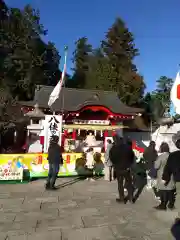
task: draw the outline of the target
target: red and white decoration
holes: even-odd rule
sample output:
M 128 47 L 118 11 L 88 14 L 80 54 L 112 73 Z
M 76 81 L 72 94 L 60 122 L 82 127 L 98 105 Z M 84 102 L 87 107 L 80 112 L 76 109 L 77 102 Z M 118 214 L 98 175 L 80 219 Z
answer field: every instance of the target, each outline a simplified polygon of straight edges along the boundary
M 179 72 L 178 72 L 175 80 L 171 89 L 171 100 L 174 106 L 174 107 L 176 114 L 180 114 L 180 76 Z

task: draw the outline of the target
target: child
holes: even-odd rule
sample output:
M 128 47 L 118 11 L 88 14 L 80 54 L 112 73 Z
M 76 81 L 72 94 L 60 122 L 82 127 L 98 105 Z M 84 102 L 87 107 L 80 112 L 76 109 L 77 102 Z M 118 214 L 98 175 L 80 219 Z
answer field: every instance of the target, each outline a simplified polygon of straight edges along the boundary
M 94 157 L 93 148 L 89 148 L 86 152 L 86 166 L 88 170 L 88 175 L 92 176 L 90 177 L 88 177 L 87 180 L 89 180 L 93 181 L 93 177 L 94 163 Z

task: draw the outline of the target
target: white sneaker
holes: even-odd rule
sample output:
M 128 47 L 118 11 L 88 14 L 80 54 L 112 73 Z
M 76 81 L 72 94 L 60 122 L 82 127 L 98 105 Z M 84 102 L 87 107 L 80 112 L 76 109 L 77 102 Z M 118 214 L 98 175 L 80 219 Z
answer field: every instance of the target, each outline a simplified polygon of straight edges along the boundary
M 161 202 L 161 201 L 160 197 L 156 197 L 155 195 L 155 199 L 160 202 Z
M 146 187 L 147 191 L 148 190 L 152 189 L 152 186 L 148 185 Z
M 96 180 L 92 178 L 91 177 L 90 181 L 93 182 Z

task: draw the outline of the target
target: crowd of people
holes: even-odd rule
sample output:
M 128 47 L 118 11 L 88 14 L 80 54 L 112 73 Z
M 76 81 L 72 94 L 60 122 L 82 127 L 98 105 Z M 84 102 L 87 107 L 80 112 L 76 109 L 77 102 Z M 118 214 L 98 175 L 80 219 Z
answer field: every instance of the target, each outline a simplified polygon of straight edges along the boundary
M 156 144 L 152 140 L 149 145 L 145 150 L 142 158 L 136 159 L 134 152 L 132 148 L 132 143 L 129 139 L 125 141 L 124 139 L 117 136 L 114 136 L 114 143 L 109 139 L 105 155 L 105 179 L 111 181 L 116 178 L 117 178 L 119 198 L 116 199 L 117 202 L 126 204 L 129 200 L 130 203 L 135 203 L 145 186 L 154 190 L 155 197 L 159 198 L 160 204 L 154 208 L 160 210 L 164 210 L 168 209 L 172 210 L 175 208 L 176 194 L 180 194 L 180 139 L 175 143 L 178 150 L 170 153 L 169 145 L 165 142 L 162 142 L 158 152 L 156 150 Z M 56 136 L 53 136 L 51 140 L 48 152 L 49 170 L 47 181 L 45 186 L 47 190 L 56 190 L 55 184 L 59 169 L 63 162 L 61 149 L 58 143 L 60 139 Z M 177 219 L 171 229 L 171 232 L 175 239 L 180 239 L 180 219 Z M 92 148 L 87 153 L 87 168 L 92 169 L 93 165 Z M 125 197 L 125 188 L 127 190 L 127 194 Z
M 154 190 L 155 197 L 159 199 L 160 204 L 154 208 L 159 210 L 174 209 L 176 199 L 176 195 L 180 190 L 180 140 L 176 141 L 177 151 L 170 153 L 169 147 L 167 143 L 163 142 L 160 146 L 159 152 L 156 151 L 156 144 L 152 140 L 149 145 L 145 150 L 143 156 L 139 159 L 137 159 L 132 148 L 132 143 L 129 138 L 125 141 L 122 137 L 115 136 L 114 141 L 108 140 L 107 148 L 105 154 L 105 179 L 110 181 L 114 178 L 117 178 L 119 198 L 115 200 L 120 203 L 126 203 L 128 202 L 135 203 L 145 186 Z M 60 147 L 58 144 L 59 138 L 55 135 L 51 140 L 48 152 L 49 172 L 46 185 L 46 189 L 56 189 L 55 184 L 57 176 L 59 171 L 59 167 L 63 164 L 63 160 Z M 93 165 L 93 159 L 92 148 L 87 153 L 87 168 L 92 169 Z M 127 191 L 127 196 L 125 193 L 125 188 Z
M 126 141 L 122 138 L 115 136 L 113 144 L 109 139 L 107 149 L 105 155 L 105 179 L 111 181 L 113 176 L 115 175 L 118 184 L 118 188 L 119 198 L 116 199 L 117 202 L 122 203 L 126 203 L 128 201 L 134 204 L 146 185 L 147 189 L 152 188 L 154 192 L 156 198 L 160 200 L 160 204 L 154 208 L 158 210 L 174 209 L 175 207 L 176 195 L 180 189 L 180 139 L 175 143 L 178 150 L 174 152 L 170 153 L 169 147 L 166 142 L 162 142 L 158 152 L 156 150 L 156 145 L 154 141 L 151 141 L 149 145 L 145 150 L 143 155 L 141 159 L 136 159 L 135 155 L 132 148 L 132 144 L 130 140 L 126 140 Z M 127 191 L 127 196 L 125 196 L 125 188 Z

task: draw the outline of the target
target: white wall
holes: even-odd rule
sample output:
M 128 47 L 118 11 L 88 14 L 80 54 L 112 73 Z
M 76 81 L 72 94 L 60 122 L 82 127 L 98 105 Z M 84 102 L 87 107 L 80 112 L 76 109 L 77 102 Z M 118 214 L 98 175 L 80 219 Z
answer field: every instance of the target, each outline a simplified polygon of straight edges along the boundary
M 175 151 L 178 149 L 175 146 L 175 145 L 172 140 L 172 136 L 177 133 L 180 129 L 180 124 L 178 123 L 176 124 L 174 124 L 170 127 L 164 126 L 160 126 L 152 135 L 152 141 L 153 139 L 156 143 L 158 149 L 159 147 L 162 142 L 166 142 L 168 143 L 170 147 L 170 151 Z
M 180 132 L 180 123 L 176 123 L 178 124 L 174 124 L 170 127 L 165 126 L 161 126 L 152 134 L 149 132 L 126 132 L 124 129 L 123 134 L 125 138 L 128 137 L 131 139 L 136 141 L 138 146 L 143 147 L 148 146 L 150 141 L 152 140 L 156 142 L 156 149 L 159 150 L 159 148 L 162 142 L 167 142 L 169 145 L 171 153 L 172 151 L 176 151 L 177 149 L 175 146 L 175 145 L 172 140 L 172 136 L 178 132 L 179 130 Z

